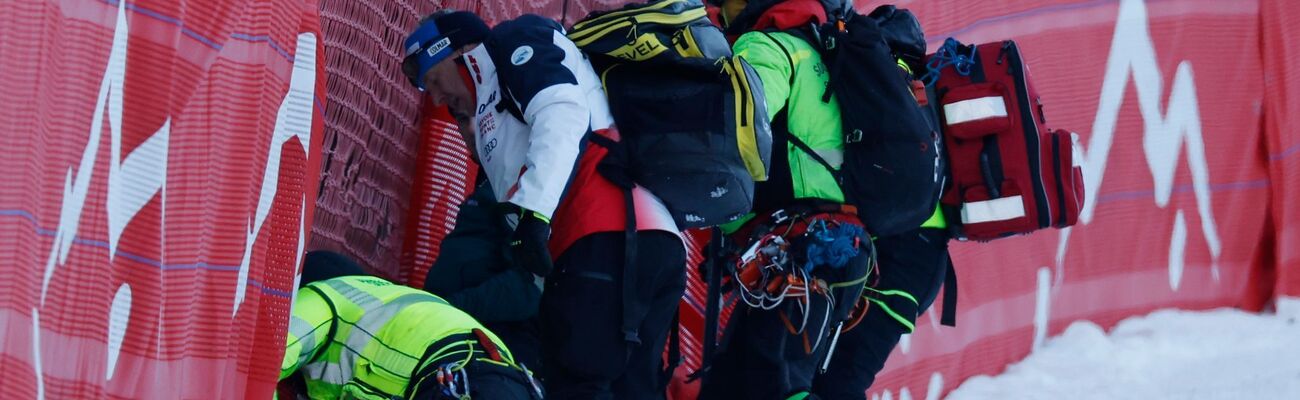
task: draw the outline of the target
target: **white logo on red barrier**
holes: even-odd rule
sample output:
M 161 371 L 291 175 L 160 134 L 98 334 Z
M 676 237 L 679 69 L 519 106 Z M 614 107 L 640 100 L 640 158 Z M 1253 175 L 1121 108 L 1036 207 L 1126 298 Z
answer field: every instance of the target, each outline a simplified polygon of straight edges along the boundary
M 281 153 L 284 143 L 297 138 L 305 151 L 310 155 L 310 141 L 316 73 L 316 35 L 311 33 L 300 33 L 297 38 L 297 52 L 294 59 L 293 68 L 288 92 L 279 107 L 262 182 L 256 211 L 247 230 L 247 240 L 239 270 L 232 316 L 237 313 L 245 298 L 253 244 L 270 212 L 272 201 L 278 189 Z
M 150 136 L 126 156 L 122 156 L 123 96 L 129 40 L 125 3 L 119 1 L 112 44 L 89 130 L 89 139 L 76 169 L 69 168 L 65 181 L 58 223 L 43 276 L 40 304 L 32 308 L 33 365 L 38 399 L 46 397 L 40 350 L 40 310 L 46 298 L 50 281 L 56 269 L 67 262 L 89 195 L 96 158 L 102 138 L 103 122 L 107 113 L 110 133 L 110 152 L 105 201 L 110 261 L 114 258 L 119 242 L 131 220 L 161 193 L 163 222 L 166 214 L 166 183 L 170 134 L 170 117 Z M 289 89 L 278 111 L 256 210 L 250 221 L 232 312 L 237 312 L 244 299 L 252 250 L 257 235 L 270 212 L 272 200 L 277 192 L 282 146 L 291 139 L 298 139 L 308 155 L 312 125 L 316 71 L 316 34 L 303 32 L 298 37 Z M 116 290 L 111 303 L 108 324 L 105 378 L 112 380 L 130 316 L 133 293 L 128 284 L 122 284 Z M 306 200 L 304 196 L 301 210 L 297 262 L 301 262 L 306 226 Z M 165 231 L 158 236 L 165 239 Z
M 108 54 L 108 64 L 95 101 L 95 112 L 90 124 L 90 137 L 77 170 L 68 169 L 68 177 L 64 183 L 64 198 L 59 215 L 59 223 L 51 246 L 40 291 L 40 305 L 44 303 L 56 266 L 64 265 L 72 248 L 90 190 L 91 178 L 95 170 L 95 157 L 103 137 L 105 106 L 107 106 L 109 137 L 108 193 L 107 197 L 109 260 L 112 260 L 122 233 L 130 219 L 166 186 L 166 150 L 170 136 L 170 119 L 124 160 L 122 160 L 122 89 L 125 85 L 127 32 L 125 0 L 117 6 L 117 25 L 113 32 L 113 43 Z M 104 379 L 112 379 L 130 315 L 131 291 L 129 284 L 123 283 L 117 290 L 110 307 L 108 329 L 108 353 Z M 43 400 L 45 389 L 40 362 L 40 326 L 39 305 L 31 309 L 32 358 L 36 376 L 36 397 Z M 129 191 L 131 188 L 144 188 L 144 191 Z M 134 183 L 129 189 L 124 182 Z
M 83 209 L 88 200 L 89 188 L 101 139 L 104 116 L 108 114 L 110 134 L 110 156 L 106 203 L 109 243 L 109 260 L 113 259 L 120 238 L 126 225 L 149 201 L 165 188 L 167 151 L 170 134 L 170 118 L 143 143 L 123 160 L 121 153 L 124 85 L 128 39 L 128 30 L 124 2 L 119 3 L 114 34 L 108 61 L 97 99 L 90 129 L 90 137 L 76 171 L 69 169 L 65 183 L 59 222 L 42 282 L 41 305 L 45 302 L 49 283 L 56 268 L 66 262 L 79 227 Z M 117 290 L 111 303 L 107 336 L 106 379 L 112 379 L 129 317 L 132 297 L 129 285 L 124 283 Z M 44 397 L 44 387 L 40 364 L 39 329 L 39 307 L 33 307 L 33 358 L 39 399 Z
M 127 42 L 127 28 L 124 4 L 119 2 L 117 23 L 106 69 L 99 91 L 89 132 L 90 136 L 77 169 L 69 168 L 64 187 L 64 193 L 60 211 L 60 217 L 45 270 L 43 281 L 41 303 L 44 303 L 49 281 L 56 266 L 60 266 L 66 262 L 79 226 L 83 209 L 89 194 L 89 190 L 102 133 L 104 110 L 107 104 L 111 137 L 115 140 L 120 140 L 122 121 L 122 92 L 125 73 Z M 116 157 L 120 152 L 120 144 L 114 142 L 117 151 L 113 152 Z M 116 243 L 117 238 L 110 237 L 110 243 Z M 110 167 L 110 175 L 116 169 Z M 109 229 L 112 237 L 113 230 Z M 110 185 L 110 192 L 114 188 Z
M 1160 107 L 1163 82 L 1149 30 L 1146 7 L 1142 0 L 1122 0 L 1120 7 L 1092 134 L 1084 159 L 1084 180 L 1087 187 L 1085 205 L 1079 220 L 1084 224 L 1090 223 L 1096 210 L 1097 202 L 1115 132 L 1116 124 L 1130 76 L 1135 87 L 1144 124 L 1143 147 L 1147 164 L 1155 184 L 1155 204 L 1162 208 L 1168 205 L 1173 192 L 1178 161 L 1185 144 L 1202 231 L 1212 256 L 1212 262 L 1216 262 L 1222 249 L 1211 205 L 1209 169 L 1206 159 L 1198 102 L 1191 63 L 1187 61 L 1180 62 L 1173 78 L 1167 109 L 1162 113 Z M 1185 228 L 1181 232 L 1176 228 L 1186 225 L 1180 210 L 1174 218 L 1175 231 L 1171 238 L 1170 267 L 1171 288 L 1176 290 L 1182 274 L 1182 255 L 1186 240 Z M 1061 235 L 1057 253 L 1058 283 L 1070 232 L 1066 229 Z

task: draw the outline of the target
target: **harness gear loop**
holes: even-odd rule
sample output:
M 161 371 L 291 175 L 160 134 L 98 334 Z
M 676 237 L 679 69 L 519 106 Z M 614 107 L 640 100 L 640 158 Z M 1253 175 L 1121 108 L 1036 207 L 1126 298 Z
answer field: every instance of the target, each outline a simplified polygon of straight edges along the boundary
M 449 398 L 462 400 L 466 400 L 470 399 L 470 384 L 467 369 L 457 363 L 448 363 L 438 367 L 435 373 L 435 379 L 441 389 L 441 394 Z
M 754 230 L 748 233 L 753 243 L 736 261 L 732 274 L 740 300 L 752 308 L 777 311 L 789 334 L 803 337 L 805 350 L 810 354 L 826 339 L 827 329 L 835 329 L 834 336 L 843 330 L 844 321 L 829 321 L 838 302 L 833 288 L 865 284 L 867 277 L 832 284 L 813 275 L 813 271 L 826 271 L 842 269 L 863 251 L 875 254 L 868 236 L 856 219 L 854 209 L 832 204 L 802 204 L 774 211 L 764 220 L 755 221 Z M 822 314 L 815 311 L 813 295 L 827 300 Z M 813 324 L 815 331 L 809 331 L 810 321 L 822 318 L 823 323 Z M 787 299 L 794 302 L 792 308 L 779 308 Z

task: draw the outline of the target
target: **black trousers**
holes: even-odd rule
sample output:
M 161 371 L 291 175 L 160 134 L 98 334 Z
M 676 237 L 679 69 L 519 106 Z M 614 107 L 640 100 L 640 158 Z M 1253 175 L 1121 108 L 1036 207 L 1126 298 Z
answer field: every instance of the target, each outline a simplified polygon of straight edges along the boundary
M 907 233 L 877 239 L 875 243 L 879 257 L 880 279 L 875 288 L 882 291 L 891 290 L 905 291 L 916 298 L 916 304 L 901 296 L 876 296 L 883 304 L 872 304 L 863 320 L 856 328 L 842 334 L 833 355 L 827 372 L 817 377 L 814 384 L 814 393 L 822 399 L 833 400 L 849 399 L 860 400 L 866 398 L 866 391 L 874 381 L 902 334 L 910 333 L 910 329 L 886 312 L 885 307 L 892 309 L 896 314 L 914 324 L 917 317 L 930 307 L 937 296 L 944 281 L 949 262 L 947 233 L 938 229 L 919 229 Z
M 792 299 L 786 299 L 777 309 L 765 310 L 738 304 L 726 328 L 723 347 L 716 357 L 712 369 L 701 388 L 699 399 L 728 399 L 783 400 L 794 394 L 810 391 L 817 371 L 829 346 L 830 338 L 839 321 L 844 321 L 862 291 L 863 283 L 848 284 L 862 279 L 869 271 L 868 256 L 865 251 L 841 269 L 827 270 L 820 266 L 812 272 L 815 276 L 832 284 L 846 284 L 831 290 L 834 295 L 835 305 L 822 295 L 811 296 L 807 313 L 809 317 L 806 325 L 802 323 L 803 313 Z M 789 330 L 792 326 L 796 332 L 801 325 L 805 333 L 796 335 Z
M 667 382 L 661 376 L 663 352 L 669 329 L 685 289 L 685 248 L 679 235 L 660 231 L 637 232 L 637 261 L 627 270 L 635 275 L 637 290 L 628 308 L 639 321 L 639 344 L 626 341 L 622 332 L 624 307 L 623 294 L 625 232 L 596 233 L 579 239 L 557 259 L 554 272 L 548 277 L 540 306 L 547 399 L 664 399 Z

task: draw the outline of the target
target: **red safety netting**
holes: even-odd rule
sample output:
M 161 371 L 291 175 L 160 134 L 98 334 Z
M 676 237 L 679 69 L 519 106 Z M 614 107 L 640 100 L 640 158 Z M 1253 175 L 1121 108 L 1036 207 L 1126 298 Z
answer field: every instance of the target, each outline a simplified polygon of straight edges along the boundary
M 232 398 L 269 396 L 276 379 L 298 263 L 315 202 L 325 85 L 315 1 L 269 0 L 140 1 L 78 0 L 67 1 L 5 2 L 0 18 L 0 95 L 2 123 L 0 169 L 9 172 L 0 186 L 0 280 L 0 383 L 7 398 Z
M 0 20 L 1 121 L 12 128 L 0 136 L 0 169 L 13 172 L 0 187 L 0 262 L 0 343 L 0 382 L 13 397 L 262 397 L 270 392 L 278 365 L 297 257 L 305 248 L 327 248 L 352 255 L 372 270 L 410 284 L 421 284 L 475 172 L 452 125 L 420 115 L 419 97 L 400 74 L 397 47 L 418 17 L 442 6 L 479 11 L 490 23 L 529 12 L 572 22 L 593 10 L 617 7 L 627 0 L 442 1 L 310 0 L 138 1 L 120 5 L 117 0 L 7 2 Z M 1073 320 L 1090 319 L 1105 325 L 1154 308 L 1236 306 L 1258 310 L 1275 294 L 1300 295 L 1300 213 L 1300 150 L 1296 30 L 1300 7 L 1282 0 L 1226 2 L 1213 0 L 1020 0 L 959 3 L 921 0 L 902 3 L 921 17 L 933 46 L 949 35 L 971 43 L 1014 37 L 1025 50 L 1051 126 L 1078 131 L 1085 149 L 1089 210 L 1078 227 L 984 244 L 953 245 L 962 290 L 957 328 L 940 328 L 932 312 L 899 347 L 871 393 L 892 399 L 943 394 L 971 375 L 995 373 Z M 693 271 L 682 310 L 684 374 L 698 366 L 704 286 Z M 692 242 L 694 262 L 702 241 Z
M 411 210 L 406 219 L 406 234 L 409 239 L 404 242 L 399 280 L 415 287 L 422 287 L 428 273 L 441 250 L 441 241 L 454 227 L 459 205 L 470 195 L 477 171 L 477 166 L 469 161 L 466 145 L 446 109 L 426 105 L 420 131 L 422 135 L 420 154 L 415 173 Z
M 322 60 L 330 79 L 325 93 L 331 104 L 324 116 L 326 128 L 316 218 L 312 226 L 313 237 L 309 249 L 328 249 L 353 256 L 362 265 L 390 279 L 399 275 L 398 260 L 405 236 L 421 135 L 416 126 L 419 113 L 419 97 L 400 72 L 400 46 L 405 32 L 419 17 L 435 9 L 436 2 L 347 0 L 323 0 L 320 5 L 325 56 Z

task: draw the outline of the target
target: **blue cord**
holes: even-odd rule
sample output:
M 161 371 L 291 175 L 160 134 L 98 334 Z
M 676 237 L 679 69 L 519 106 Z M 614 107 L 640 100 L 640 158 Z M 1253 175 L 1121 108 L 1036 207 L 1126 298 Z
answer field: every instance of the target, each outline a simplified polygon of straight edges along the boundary
M 926 64 L 927 74 L 921 78 L 927 86 L 933 85 L 939 77 L 942 69 L 952 65 L 958 73 L 963 76 L 969 76 L 974 62 L 973 57 L 967 55 L 959 54 L 958 49 L 963 45 L 955 39 L 950 37 L 946 39 L 944 43 L 931 59 Z

